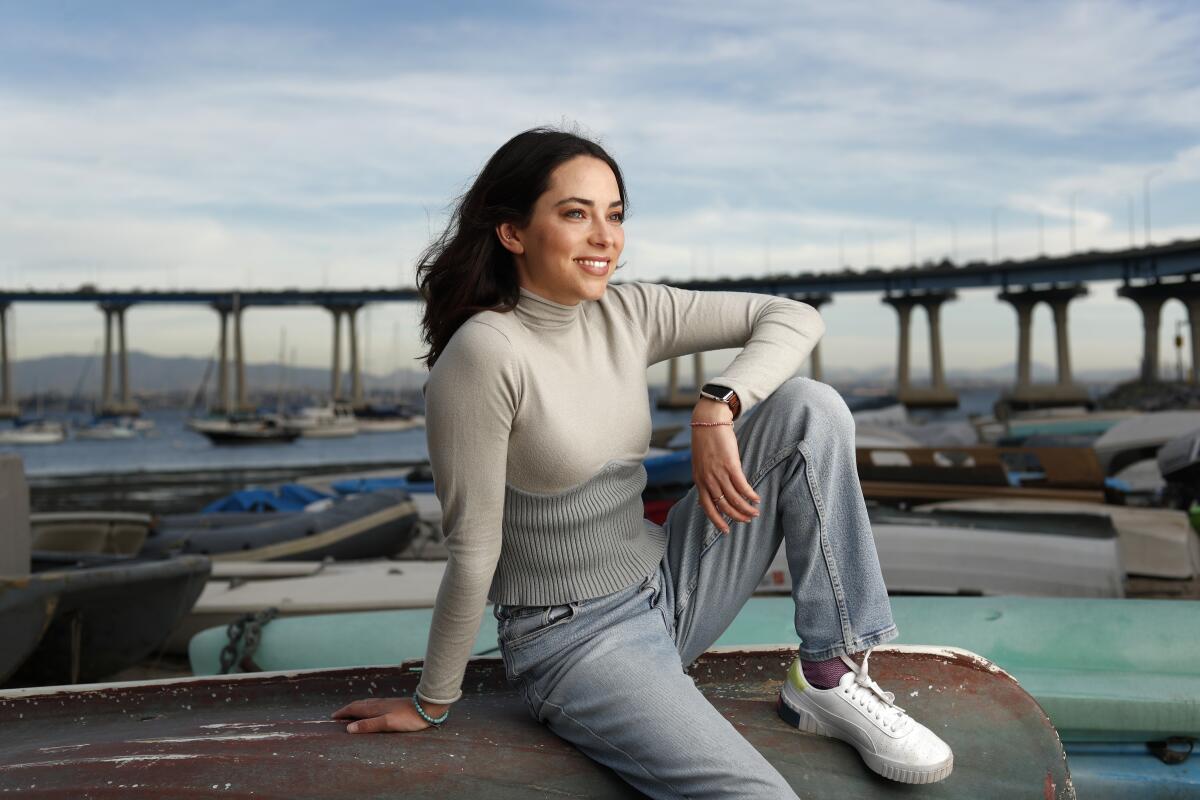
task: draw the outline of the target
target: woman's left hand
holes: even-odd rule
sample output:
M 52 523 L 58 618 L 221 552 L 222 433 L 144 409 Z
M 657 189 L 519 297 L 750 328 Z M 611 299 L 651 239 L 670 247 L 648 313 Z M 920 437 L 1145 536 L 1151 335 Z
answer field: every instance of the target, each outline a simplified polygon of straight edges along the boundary
M 752 503 L 759 503 L 761 499 L 748 482 L 742 470 L 736 437 L 730 424 L 692 427 L 692 456 L 693 476 L 700 503 L 706 514 L 718 529 L 727 534 L 731 531 L 725 517 L 746 523 L 760 514 Z M 726 404 L 702 397 L 698 402 L 692 416 L 693 422 L 728 422 L 732 420 L 732 412 Z

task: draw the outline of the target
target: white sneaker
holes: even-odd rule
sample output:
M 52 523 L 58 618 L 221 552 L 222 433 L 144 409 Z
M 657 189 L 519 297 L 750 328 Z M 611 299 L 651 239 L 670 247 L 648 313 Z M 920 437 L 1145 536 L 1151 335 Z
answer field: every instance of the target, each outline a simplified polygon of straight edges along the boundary
M 893 693 L 885 691 L 867 675 L 868 650 L 861 667 L 845 656 L 841 657 L 852 670 L 841 678 L 838 686 L 828 689 L 817 689 L 805 681 L 798 658 L 792 663 L 780 694 L 777 711 L 785 721 L 803 731 L 840 739 L 855 747 L 869 768 L 880 775 L 899 782 L 915 784 L 935 783 L 949 776 L 953 767 L 953 752 L 937 735 L 907 715 L 903 709 L 895 705 Z

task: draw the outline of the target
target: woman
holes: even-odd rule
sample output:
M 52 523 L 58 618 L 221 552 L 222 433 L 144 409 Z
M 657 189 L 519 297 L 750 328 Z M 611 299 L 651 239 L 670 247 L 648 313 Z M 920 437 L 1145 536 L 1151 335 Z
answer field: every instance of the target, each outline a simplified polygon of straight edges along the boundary
M 807 304 L 769 296 L 730 292 L 691 292 L 654 284 L 607 285 L 623 249 L 627 196 L 619 167 L 599 145 L 569 133 L 536 128 L 515 137 L 498 150 L 460 201 L 451 225 L 423 257 L 418 280 L 427 304 L 423 324 L 428 345 L 427 434 L 449 557 L 436 603 L 422 678 L 414 697 L 357 701 L 334 713 L 354 733 L 420 730 L 450 717 L 487 600 L 494 602 L 504 660 L 536 719 L 652 797 L 795 797 L 785 780 L 706 700 L 683 670 L 719 637 L 748 599 L 783 540 L 794 584 L 799 657 L 784 677 L 779 713 L 795 727 L 849 741 L 876 773 L 918 784 L 945 778 L 953 758 L 944 742 L 905 714 L 868 675 L 867 664 L 847 657 L 897 636 L 855 470 L 853 422 L 839 394 L 821 383 L 793 377 L 824 331 L 819 314 Z M 690 352 L 743 347 L 723 375 L 707 384 L 692 413 L 694 487 L 659 527 L 642 518 L 643 461 L 651 434 L 646 366 Z

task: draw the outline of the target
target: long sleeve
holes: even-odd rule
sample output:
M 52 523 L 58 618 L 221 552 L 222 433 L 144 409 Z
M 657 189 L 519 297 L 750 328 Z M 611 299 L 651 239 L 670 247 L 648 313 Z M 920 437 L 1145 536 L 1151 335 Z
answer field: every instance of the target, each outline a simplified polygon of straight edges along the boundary
M 501 551 L 502 528 L 509 436 L 521 393 L 512 345 L 504 333 L 484 323 L 468 320 L 452 338 L 432 370 L 425 388 L 428 449 L 438 498 L 441 504 L 448 557 L 446 569 L 436 599 L 423 672 L 417 692 L 422 699 L 432 703 L 450 703 L 459 700 L 465 667 L 478 634 L 490 586 Z
M 744 412 L 767 396 L 798 371 L 824 333 L 825 327 L 819 312 L 808 304 L 771 295 L 726 291 L 691 291 L 659 284 L 633 283 L 608 288 L 610 292 L 617 289 L 633 320 L 641 320 L 646 338 L 647 366 L 674 357 L 711 350 L 740 347 L 741 351 L 721 376 L 710 378 L 711 382 L 728 386 L 736 392 Z

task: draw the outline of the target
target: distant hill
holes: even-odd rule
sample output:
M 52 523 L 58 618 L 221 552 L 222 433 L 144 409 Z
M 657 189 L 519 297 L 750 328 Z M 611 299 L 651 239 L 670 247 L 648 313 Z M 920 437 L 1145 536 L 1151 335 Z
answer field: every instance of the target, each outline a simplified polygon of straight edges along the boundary
M 1006 386 L 1016 382 L 1016 363 L 1011 363 L 974 369 L 946 368 L 946 380 L 950 385 L 992 384 Z M 827 382 L 840 383 L 894 383 L 896 376 L 895 366 L 860 369 L 824 365 L 824 378 Z M 1073 374 L 1075 381 L 1087 384 L 1110 384 L 1135 378 L 1138 372 L 1136 366 L 1123 369 L 1075 370 Z M 1054 366 L 1036 362 L 1030 367 L 1034 382 L 1054 382 L 1058 372 Z M 913 369 L 911 378 L 916 382 L 928 382 L 929 370 Z M 801 374 L 807 374 L 806 368 Z
M 14 362 L 14 380 L 19 394 L 48 393 L 71 396 L 74 392 L 94 396 L 101 392 L 102 374 L 101 357 L 92 355 L 56 355 Z M 210 364 L 210 359 L 194 357 L 166 357 L 131 351 L 129 357 L 132 390 L 138 394 L 193 393 L 199 387 Z M 288 389 L 319 392 L 329 390 L 330 369 L 315 367 L 289 367 L 281 374 Z M 402 389 L 419 389 L 425 379 L 424 373 L 416 370 L 398 370 L 382 375 L 363 374 L 364 389 L 388 390 L 398 385 Z M 249 363 L 245 369 L 248 388 L 255 392 L 274 391 L 280 383 L 281 371 L 278 363 Z M 208 380 L 209 392 L 214 391 L 217 379 L 215 362 Z M 114 358 L 113 391 L 117 391 L 118 374 Z M 231 361 L 230 378 L 232 383 L 233 371 Z

